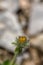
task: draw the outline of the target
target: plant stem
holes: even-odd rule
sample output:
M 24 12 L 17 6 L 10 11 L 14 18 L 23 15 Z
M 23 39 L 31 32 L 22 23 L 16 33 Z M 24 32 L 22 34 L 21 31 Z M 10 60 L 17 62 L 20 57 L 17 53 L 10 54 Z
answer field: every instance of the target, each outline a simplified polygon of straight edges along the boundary
M 10 65 L 14 65 L 16 60 L 17 55 L 14 55 L 13 59 L 11 61 Z

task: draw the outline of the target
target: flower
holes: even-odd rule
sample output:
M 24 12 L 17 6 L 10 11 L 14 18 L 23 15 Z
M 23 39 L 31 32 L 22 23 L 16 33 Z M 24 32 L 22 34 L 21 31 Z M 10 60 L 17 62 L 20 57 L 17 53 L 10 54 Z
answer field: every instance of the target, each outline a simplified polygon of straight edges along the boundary
M 24 36 L 20 36 L 19 38 L 19 42 L 22 43 L 26 42 L 27 38 Z

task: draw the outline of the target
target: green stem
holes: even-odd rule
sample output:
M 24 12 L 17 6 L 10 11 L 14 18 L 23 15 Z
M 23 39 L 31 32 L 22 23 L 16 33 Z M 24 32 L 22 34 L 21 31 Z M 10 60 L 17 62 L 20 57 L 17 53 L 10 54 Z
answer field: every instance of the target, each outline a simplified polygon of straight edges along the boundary
M 16 60 L 17 55 L 14 55 L 13 59 L 11 61 L 10 65 L 14 65 Z

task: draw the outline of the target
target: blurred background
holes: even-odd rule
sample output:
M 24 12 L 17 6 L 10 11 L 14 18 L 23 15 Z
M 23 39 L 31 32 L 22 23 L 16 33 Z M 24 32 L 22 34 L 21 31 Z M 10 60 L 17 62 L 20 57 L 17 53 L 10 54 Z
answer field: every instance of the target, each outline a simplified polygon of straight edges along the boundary
M 23 35 L 22 36 L 24 35 L 29 38 L 30 42 L 30 47 L 28 49 L 28 53 L 30 54 L 28 59 L 24 60 L 22 65 L 43 65 L 43 0 L 0 0 L 0 63 L 1 63 L 7 59 L 11 60 L 13 56 L 14 55 L 12 51 L 14 51 L 15 48 L 14 47 L 11 43 L 16 39 L 16 37 Z

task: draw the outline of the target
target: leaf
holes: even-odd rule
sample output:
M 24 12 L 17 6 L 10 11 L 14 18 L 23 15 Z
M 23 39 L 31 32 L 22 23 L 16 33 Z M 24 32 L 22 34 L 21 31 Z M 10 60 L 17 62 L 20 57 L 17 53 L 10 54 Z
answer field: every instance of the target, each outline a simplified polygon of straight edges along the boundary
M 9 62 L 11 61 L 7 60 L 5 61 L 4 61 L 3 65 L 9 65 L 11 63 Z
M 21 53 L 22 52 L 22 48 L 20 47 L 16 47 L 15 51 L 15 55 L 16 53 L 17 55 Z
M 17 45 L 17 43 L 13 42 L 12 43 L 12 44 Z
M 19 53 L 19 49 L 18 46 L 15 50 L 15 54 L 18 54 Z

